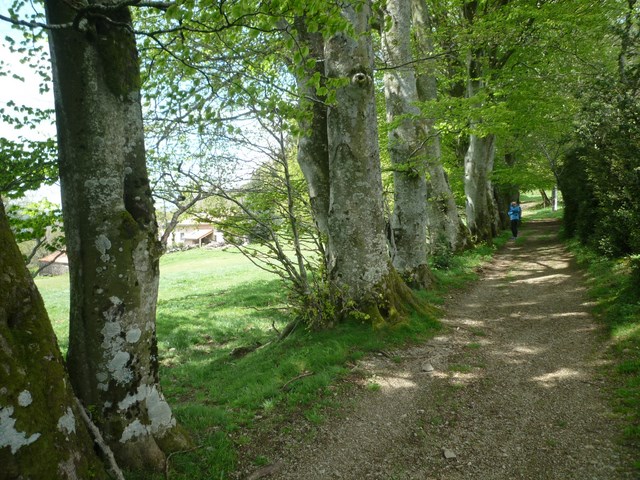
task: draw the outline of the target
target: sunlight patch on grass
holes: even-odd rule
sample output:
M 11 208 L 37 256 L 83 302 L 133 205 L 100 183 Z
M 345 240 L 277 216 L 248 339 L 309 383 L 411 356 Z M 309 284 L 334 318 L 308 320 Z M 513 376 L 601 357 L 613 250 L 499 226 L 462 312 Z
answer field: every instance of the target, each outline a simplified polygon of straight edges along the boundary
M 612 327 L 612 335 L 616 340 L 621 341 L 629 341 L 635 338 L 640 337 L 640 322 L 636 323 L 630 323 L 616 326 Z

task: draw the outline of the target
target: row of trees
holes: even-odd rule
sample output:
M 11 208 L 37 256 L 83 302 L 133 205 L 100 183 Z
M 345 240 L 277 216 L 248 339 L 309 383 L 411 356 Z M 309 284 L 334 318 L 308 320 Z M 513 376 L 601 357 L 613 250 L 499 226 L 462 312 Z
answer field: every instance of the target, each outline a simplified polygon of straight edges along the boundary
M 182 205 L 206 194 L 225 197 L 259 223 L 261 215 L 227 191 L 238 168 L 228 161 L 240 153 L 229 144 L 263 147 L 247 130 L 267 130 L 278 145 L 271 164 L 287 179 L 292 138 L 297 138 L 296 157 L 305 180 L 322 266 L 317 273 L 303 257 L 298 209 L 304 204 L 285 181 L 286 216 L 296 257 L 287 270 L 302 299 L 314 296 L 312 285 L 319 284 L 328 297 L 312 304 L 320 311 L 330 305 L 337 318 L 350 315 L 377 324 L 402 321 L 410 309 L 424 309 L 409 287 L 429 285 L 428 249 L 439 243 L 454 251 L 478 241 L 490 240 L 502 227 L 501 213 L 520 185 L 549 187 L 559 169 L 557 152 L 567 145 L 571 118 L 581 99 L 574 95 L 594 71 L 609 71 L 609 56 L 601 63 L 595 53 L 604 51 L 592 32 L 601 31 L 613 52 L 618 44 L 606 31 L 622 17 L 619 1 L 573 2 L 491 0 L 428 2 L 420 0 L 356 1 L 333 5 L 322 1 L 222 2 L 206 7 L 190 2 L 74 2 L 45 0 L 46 18 L 21 19 L 18 6 L 2 18 L 15 24 L 48 31 L 56 106 L 59 168 L 71 286 L 70 336 L 67 363 L 71 392 L 42 305 L 13 244 L 3 210 L 0 214 L 2 282 L 13 282 L 30 295 L 3 289 L 0 325 L 4 369 L 0 369 L 0 460 L 10 474 L 45 478 L 54 470 L 63 478 L 104 477 L 103 470 L 89 448 L 78 395 L 119 463 L 129 468 L 161 469 L 166 453 L 189 445 L 159 388 L 155 313 L 161 252 L 151 190 L 167 180 L 177 182 L 175 190 L 164 188 L 166 198 Z M 389 215 L 385 215 L 383 169 L 394 186 Z M 142 110 L 145 114 L 154 178 L 149 179 Z M 38 343 L 38 359 L 14 354 Z M 42 378 L 43 359 L 58 367 Z M 12 163 L 12 174 L 29 173 L 29 168 Z M 466 226 L 455 199 L 463 197 Z M 541 162 L 552 162 L 555 169 L 542 173 Z M 377 108 L 383 104 L 387 120 L 381 123 Z M 54 397 L 45 392 L 44 384 L 61 392 Z M 219 174 L 211 179 L 211 160 Z M 276 244 L 283 236 L 267 236 Z M 31 462 L 35 454 L 47 461 Z

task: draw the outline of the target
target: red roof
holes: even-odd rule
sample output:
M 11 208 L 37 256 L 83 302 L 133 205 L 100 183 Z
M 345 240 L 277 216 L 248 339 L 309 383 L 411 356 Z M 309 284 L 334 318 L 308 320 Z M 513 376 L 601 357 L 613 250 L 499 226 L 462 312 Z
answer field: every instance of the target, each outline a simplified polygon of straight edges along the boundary
M 213 229 L 209 228 L 210 229 L 199 229 L 195 231 L 189 233 L 185 233 L 184 240 L 200 240 L 212 234 L 213 234 Z
M 66 253 L 57 251 L 39 259 L 38 261 L 42 263 L 52 263 L 68 265 L 68 258 Z

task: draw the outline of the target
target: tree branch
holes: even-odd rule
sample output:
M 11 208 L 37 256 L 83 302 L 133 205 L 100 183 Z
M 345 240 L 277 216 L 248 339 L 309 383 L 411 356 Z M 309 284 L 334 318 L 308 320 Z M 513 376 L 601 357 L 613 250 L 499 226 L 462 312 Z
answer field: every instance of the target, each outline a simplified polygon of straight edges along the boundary
M 73 22 L 61 24 L 50 24 L 32 21 L 28 21 L 16 19 L 0 14 L 0 20 L 4 21 L 11 24 L 19 26 L 24 26 L 30 28 L 41 28 L 49 30 L 59 30 L 71 28 L 73 27 Z

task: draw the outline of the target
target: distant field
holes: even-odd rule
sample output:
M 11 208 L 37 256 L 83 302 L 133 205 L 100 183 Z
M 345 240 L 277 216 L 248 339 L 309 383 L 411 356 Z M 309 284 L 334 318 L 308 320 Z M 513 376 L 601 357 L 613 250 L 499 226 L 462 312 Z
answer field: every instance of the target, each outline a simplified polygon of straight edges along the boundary
M 169 254 L 162 257 L 160 270 L 161 274 L 158 304 L 158 332 L 162 347 L 167 348 L 175 347 L 174 343 L 182 345 L 206 325 L 207 332 L 211 336 L 210 321 L 214 321 L 217 332 L 221 335 L 239 321 L 247 321 L 251 328 L 263 331 L 271 328 L 272 315 L 266 312 L 266 318 L 261 319 L 254 307 L 264 306 L 281 301 L 282 288 L 277 277 L 257 268 L 240 253 L 232 249 L 226 251 L 218 250 L 193 249 L 188 251 Z M 66 351 L 68 343 L 69 287 L 68 274 L 60 276 L 36 278 L 36 284 L 43 298 L 62 350 Z

